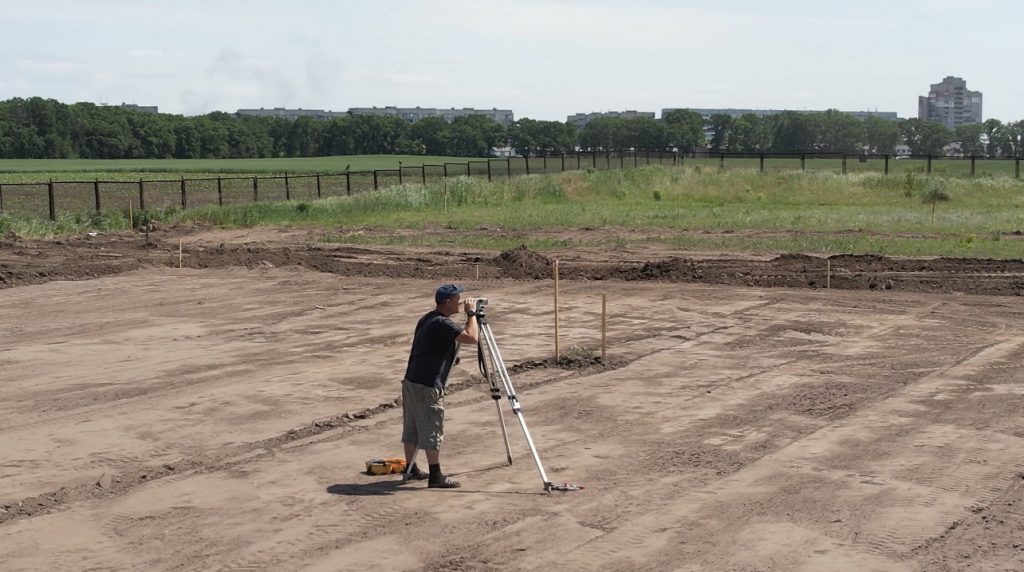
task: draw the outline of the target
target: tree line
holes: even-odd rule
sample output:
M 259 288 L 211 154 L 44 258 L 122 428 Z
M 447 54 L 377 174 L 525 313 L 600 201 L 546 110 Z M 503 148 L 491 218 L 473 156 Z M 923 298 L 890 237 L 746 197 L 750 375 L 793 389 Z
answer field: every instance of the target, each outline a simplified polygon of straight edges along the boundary
M 688 151 L 705 146 L 712 151 L 749 153 L 782 152 L 892 153 L 900 145 L 907 145 L 913 154 L 942 155 L 948 144 L 956 143 L 963 155 L 1009 157 L 1024 155 L 1024 121 L 1004 123 L 995 119 L 950 130 L 940 124 L 914 119 L 892 121 L 873 116 L 862 119 L 834 110 L 813 113 L 790 111 L 768 116 L 750 114 L 737 117 L 721 114 L 706 118 L 691 110 L 673 110 L 660 119 L 604 117 L 593 120 L 580 129 L 569 123 L 522 118 L 507 128 L 483 116 L 469 115 L 449 121 L 434 116 L 411 124 L 398 116 L 352 115 L 327 120 L 237 116 L 221 112 L 192 117 L 146 113 L 128 108 L 101 106 L 90 103 L 69 104 L 38 98 L 0 100 L 0 158 L 71 158 L 94 159 L 151 158 L 239 158 L 302 157 L 365 154 L 393 154 L 479 157 L 491 155 L 494 149 L 510 145 L 520 155 L 538 156 L 577 151 L 603 151 L 627 149 Z

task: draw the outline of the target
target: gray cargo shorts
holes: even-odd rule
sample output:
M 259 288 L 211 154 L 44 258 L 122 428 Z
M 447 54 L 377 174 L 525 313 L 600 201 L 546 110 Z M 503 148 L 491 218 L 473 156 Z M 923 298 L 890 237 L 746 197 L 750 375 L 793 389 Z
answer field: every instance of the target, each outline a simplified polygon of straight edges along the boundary
M 402 384 L 403 412 L 403 425 L 402 442 L 413 444 L 420 450 L 439 450 L 443 439 L 444 404 L 443 391 L 436 388 L 424 386 L 404 379 Z

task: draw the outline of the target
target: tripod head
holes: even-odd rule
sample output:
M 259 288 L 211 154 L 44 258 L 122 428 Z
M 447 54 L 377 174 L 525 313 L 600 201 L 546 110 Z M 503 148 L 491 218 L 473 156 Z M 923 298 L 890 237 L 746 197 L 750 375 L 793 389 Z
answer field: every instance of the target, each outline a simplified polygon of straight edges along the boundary
M 479 298 L 475 300 L 476 306 L 474 310 L 477 315 L 482 316 L 485 314 L 484 308 L 489 304 L 489 300 L 485 298 Z

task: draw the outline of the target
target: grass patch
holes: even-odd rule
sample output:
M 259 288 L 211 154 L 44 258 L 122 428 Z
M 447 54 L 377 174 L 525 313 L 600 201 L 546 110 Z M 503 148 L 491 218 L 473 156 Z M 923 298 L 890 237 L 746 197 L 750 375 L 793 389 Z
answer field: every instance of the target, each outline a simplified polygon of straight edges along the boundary
M 352 171 L 363 171 L 379 169 L 397 169 L 400 161 L 405 167 L 416 167 L 426 164 L 441 164 L 445 162 L 464 163 L 483 159 L 456 157 L 409 155 L 358 155 L 350 156 L 295 158 L 237 159 L 57 159 L 0 159 L 0 182 L 41 181 L 40 174 L 45 174 L 47 180 L 52 174 L 55 180 L 90 180 L 101 174 L 101 179 L 112 178 L 119 174 L 138 180 L 138 174 L 166 173 L 185 174 L 193 176 L 223 173 L 239 174 L 320 173 L 342 173 L 348 168 Z M 18 179 L 8 177 L 13 174 L 31 175 Z
M 1020 240 L 1000 240 L 1003 234 L 1024 229 L 1024 183 L 1009 177 L 961 177 L 889 176 L 873 173 L 840 174 L 824 171 L 759 173 L 755 170 L 713 170 L 697 166 L 678 168 L 652 166 L 635 169 L 524 176 L 490 183 L 478 177 L 460 177 L 426 185 L 407 183 L 383 189 L 324 199 L 263 202 L 224 207 L 168 208 L 151 214 L 163 224 L 192 223 L 222 227 L 284 226 L 295 225 L 354 229 L 328 237 L 332 241 L 360 244 L 449 244 L 504 249 L 523 242 L 536 249 L 579 246 L 619 247 L 629 242 L 612 236 L 588 243 L 568 238 L 522 239 L 534 230 L 594 227 L 649 229 L 666 238 L 653 239 L 684 248 L 758 252 L 871 253 L 913 256 L 939 255 L 1020 258 Z M 118 230 L 118 220 L 127 228 L 124 213 L 113 213 L 95 220 L 88 215 L 64 215 L 55 223 L 0 217 L 0 230 L 31 236 L 49 236 L 94 230 Z M 481 228 L 501 229 L 502 233 L 421 233 L 417 231 L 476 231 Z M 721 231 L 775 231 L 781 235 L 758 236 L 756 232 L 722 237 Z M 398 233 L 359 233 L 360 228 L 403 230 Z M 690 232 L 673 235 L 671 231 L 714 231 L 709 237 Z

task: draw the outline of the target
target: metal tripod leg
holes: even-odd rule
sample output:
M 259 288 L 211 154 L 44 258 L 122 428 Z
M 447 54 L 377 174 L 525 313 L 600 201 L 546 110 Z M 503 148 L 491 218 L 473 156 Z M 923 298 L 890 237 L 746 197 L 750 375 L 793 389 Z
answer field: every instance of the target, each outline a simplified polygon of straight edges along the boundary
M 501 391 L 496 382 L 494 376 L 494 372 L 497 368 L 492 359 L 492 364 L 493 368 L 489 368 L 483 352 L 482 345 L 478 340 L 478 362 L 481 372 L 488 381 L 490 385 L 490 392 L 496 406 L 502 433 L 503 440 L 506 451 L 508 464 L 512 466 L 513 460 L 507 430 L 504 420 L 500 402 L 501 398 Z
M 520 405 L 510 378 L 491 330 L 486 318 L 480 316 L 478 320 L 481 334 L 494 364 L 495 372 L 501 380 L 504 389 L 513 411 L 517 418 L 524 434 L 536 465 L 543 482 L 545 491 L 550 491 L 555 486 L 549 481 L 523 416 Z

